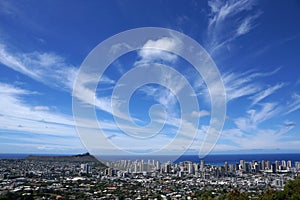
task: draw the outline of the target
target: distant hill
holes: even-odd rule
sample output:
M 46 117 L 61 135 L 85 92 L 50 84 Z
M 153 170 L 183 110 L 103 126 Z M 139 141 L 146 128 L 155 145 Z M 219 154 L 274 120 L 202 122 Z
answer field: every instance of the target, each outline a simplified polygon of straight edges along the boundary
M 52 161 L 61 162 L 65 161 L 74 162 L 98 162 L 104 165 L 103 163 L 102 163 L 97 159 L 93 156 L 88 153 L 86 153 L 82 154 L 69 156 L 42 156 L 30 155 L 23 159 L 29 160 L 46 161 Z

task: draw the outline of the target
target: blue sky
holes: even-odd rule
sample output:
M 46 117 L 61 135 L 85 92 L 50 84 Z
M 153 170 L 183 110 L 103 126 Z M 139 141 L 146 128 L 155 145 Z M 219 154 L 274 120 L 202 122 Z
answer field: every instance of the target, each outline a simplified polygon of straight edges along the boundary
M 224 127 L 220 138 L 212 153 L 269 152 L 300 152 L 300 67 L 300 11 L 300 4 L 298 0 L 282 1 L 266 1 L 243 0 L 239 1 L 64 1 L 0 1 L 0 153 L 80 153 L 86 151 L 76 131 L 72 109 L 72 98 L 73 86 L 80 67 L 85 58 L 99 43 L 120 32 L 141 27 L 161 27 L 171 29 L 185 34 L 197 41 L 211 56 L 219 70 L 225 87 L 227 112 Z M 112 92 L 118 80 L 129 70 L 144 62 L 165 64 L 175 69 L 187 78 L 193 87 L 200 105 L 200 110 L 190 113 L 201 121 L 196 128 L 200 134 L 189 147 L 187 152 L 197 152 L 208 129 L 211 115 L 210 99 L 204 80 L 195 71 L 191 65 L 183 59 L 169 52 L 162 51 L 150 53 L 142 49 L 122 56 L 109 66 L 101 80 L 102 85 L 97 88 L 95 104 L 98 120 L 105 130 L 107 139 L 118 145 L 124 145 L 140 152 L 143 146 L 127 141 L 124 134 L 115 126 L 114 117 L 110 110 Z M 168 144 L 169 139 L 175 137 L 181 115 L 177 96 L 165 87 L 154 84 L 148 84 L 135 91 L 129 103 L 130 114 L 136 124 L 143 126 L 150 122 L 148 111 L 152 104 L 161 103 L 167 113 L 167 122 L 153 148 Z M 151 42 L 155 45 L 169 45 L 170 49 L 178 47 L 175 38 L 161 38 Z M 181 89 L 181 85 L 173 77 L 163 74 L 169 87 Z M 84 97 L 84 88 L 78 97 L 84 104 L 90 104 Z M 145 133 L 140 128 L 131 130 L 139 134 Z M 188 138 L 181 138 L 184 144 L 192 139 Z M 191 127 L 186 122 L 186 132 Z M 111 153 L 110 149 L 102 149 Z M 117 111 L 118 105 L 113 104 Z

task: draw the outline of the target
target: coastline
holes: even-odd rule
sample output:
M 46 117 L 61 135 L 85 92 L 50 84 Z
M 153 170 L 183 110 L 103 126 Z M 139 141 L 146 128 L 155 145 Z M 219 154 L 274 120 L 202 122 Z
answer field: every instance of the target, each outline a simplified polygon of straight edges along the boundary
M 264 160 L 268 160 L 272 162 L 284 160 L 291 160 L 294 166 L 295 161 L 300 161 L 300 153 L 276 153 L 272 154 L 269 153 L 265 154 L 212 154 L 200 159 L 198 155 L 183 155 L 178 158 L 174 163 L 178 163 L 184 161 L 189 161 L 193 162 L 198 163 L 203 159 L 207 164 L 216 165 L 214 166 L 223 165 L 225 161 L 229 164 L 234 164 L 240 161 L 240 160 L 244 160 L 248 162 L 255 160 L 259 161 Z M 102 160 L 108 160 L 112 161 L 121 160 L 133 160 L 131 161 L 140 160 L 146 160 L 153 159 L 158 160 L 162 162 L 167 162 L 171 156 L 163 155 L 158 156 L 136 155 L 129 156 L 117 155 L 107 155 L 105 156 L 97 156 Z M 0 159 L 24 159 L 30 155 L 37 156 L 46 156 L 44 157 L 51 156 L 73 156 L 70 154 L 13 154 L 6 154 L 0 153 Z

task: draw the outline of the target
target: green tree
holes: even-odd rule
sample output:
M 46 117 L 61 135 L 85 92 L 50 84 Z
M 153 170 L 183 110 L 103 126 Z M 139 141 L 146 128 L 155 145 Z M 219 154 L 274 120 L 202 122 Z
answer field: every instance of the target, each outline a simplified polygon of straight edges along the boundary
M 249 199 L 247 193 L 240 193 L 238 190 L 234 189 L 235 190 L 231 190 L 228 194 L 227 192 L 227 199 L 230 200 L 247 200 Z

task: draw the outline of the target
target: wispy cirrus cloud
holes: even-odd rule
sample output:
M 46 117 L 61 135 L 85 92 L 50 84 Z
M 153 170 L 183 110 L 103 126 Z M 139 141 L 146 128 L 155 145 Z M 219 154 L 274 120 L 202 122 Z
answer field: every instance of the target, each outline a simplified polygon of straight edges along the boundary
M 73 85 L 76 78 L 78 72 L 78 68 L 73 65 L 68 63 L 65 58 L 59 55 L 54 53 L 44 52 L 37 52 L 37 51 L 28 53 L 20 52 L 13 53 L 8 51 L 5 45 L 0 43 L 0 63 L 10 68 L 31 78 L 48 86 L 53 87 L 64 90 L 71 93 L 73 89 Z M 99 81 L 97 77 L 92 75 L 86 74 L 84 78 L 84 82 L 80 83 L 77 90 L 79 92 L 75 94 L 84 102 L 88 104 L 92 105 L 96 104 L 96 108 L 109 112 L 111 111 L 110 106 L 111 108 L 110 101 L 106 98 L 87 98 L 93 96 L 94 97 L 95 91 L 90 91 L 86 85 L 93 83 L 98 83 L 107 84 L 111 85 L 115 83 L 113 80 L 105 76 L 103 76 Z
M 1 122 L 0 129 L 5 130 L 10 130 L 30 132 L 39 134 L 43 134 L 73 136 L 75 135 L 74 125 L 73 120 L 71 116 L 66 115 L 49 110 L 49 107 L 45 106 L 34 106 L 27 104 L 23 99 L 24 96 L 32 95 L 41 95 L 34 92 L 30 91 L 19 88 L 12 85 L 6 84 L 0 82 L 0 98 L 2 99 L 0 109 L 1 118 Z
M 277 115 L 281 110 L 281 107 L 277 105 L 279 104 L 273 103 L 265 103 L 260 105 L 261 110 L 252 109 L 248 110 L 247 113 L 247 117 L 240 117 L 234 120 L 234 122 L 239 129 L 245 132 L 249 132 L 255 130 L 258 126 L 258 125 L 267 120 Z
M 77 72 L 76 67 L 71 64 L 67 63 L 64 58 L 54 53 L 44 52 L 29 52 L 31 53 L 17 52 L 13 53 L 9 51 L 5 45 L 0 43 L 0 63 L 14 70 L 32 78 L 33 79 L 51 86 L 62 88 L 66 90 L 70 90 L 72 88 L 74 79 L 75 79 Z
M 264 77 L 270 77 L 278 72 L 281 69 L 280 68 L 267 72 L 258 72 L 253 70 L 249 70 L 244 72 L 227 72 L 222 74 L 222 78 L 226 91 L 227 102 L 235 100 L 243 97 L 247 97 L 253 101 L 253 105 L 258 103 L 265 98 L 280 89 L 286 85 L 283 83 L 278 83 L 272 87 L 265 86 L 263 82 L 258 82 Z
M 261 100 L 267 96 L 284 86 L 283 82 L 278 84 L 264 92 L 264 85 L 257 82 L 261 77 L 268 77 L 273 75 L 279 71 L 275 70 L 270 72 L 258 72 L 250 70 L 243 72 L 226 72 L 221 75 L 224 86 L 225 86 L 227 102 L 233 101 L 240 98 L 245 97 L 252 99 L 256 96 L 257 100 Z M 194 87 L 197 92 L 197 94 L 206 96 L 206 101 L 209 102 L 210 100 L 209 92 L 201 79 L 198 79 L 194 82 L 200 84 L 194 84 Z M 211 90 L 219 91 L 219 88 L 217 87 L 212 87 Z M 258 103 L 259 101 L 255 102 Z
M 245 151 L 250 152 L 249 151 L 258 149 L 266 151 L 266 150 L 281 149 L 285 149 L 298 150 L 298 145 L 299 141 L 290 141 L 291 136 L 289 133 L 293 128 L 294 130 L 295 125 L 288 126 L 284 123 L 279 126 L 273 129 L 269 128 L 253 130 L 251 133 L 242 131 L 241 129 L 229 129 L 223 130 L 223 133 L 221 137 L 221 141 L 230 141 L 228 145 L 217 144 L 215 150 L 216 152 L 221 151 L 227 150 L 236 151 Z
M 210 53 L 213 53 L 238 37 L 246 34 L 255 27 L 255 19 L 260 15 L 260 11 L 253 14 L 249 13 L 254 7 L 257 1 L 253 0 L 233 0 L 229 1 L 213 0 L 208 1 L 208 5 L 210 9 L 207 32 L 207 47 Z M 246 13 L 247 13 L 246 17 L 240 17 Z
M 2 100 L 0 106 L 0 134 L 1 142 L 0 149 L 4 152 L 13 152 L 14 147 L 24 147 L 24 150 L 28 148 L 30 152 L 34 151 L 38 152 L 41 150 L 45 151 L 50 150 L 58 153 L 75 151 L 82 152 L 83 148 L 75 129 L 75 123 L 72 115 L 65 114 L 60 112 L 48 105 L 32 105 L 32 103 L 29 99 L 34 98 L 43 94 L 16 86 L 0 82 L 0 99 Z M 97 129 L 98 127 L 88 119 L 82 119 L 85 120 L 84 127 L 87 129 Z M 112 124 L 103 122 L 102 125 L 106 128 L 117 130 L 116 125 L 112 126 Z
M 241 97 L 248 96 L 256 93 L 261 90 L 261 86 L 254 81 L 256 77 L 257 76 L 250 75 L 251 73 L 252 72 L 248 71 L 244 73 L 226 73 L 222 75 L 222 79 L 224 83 L 226 91 L 227 97 L 227 101 L 231 101 L 237 99 Z
M 271 95 L 278 90 L 285 86 L 285 84 L 283 83 L 279 83 L 271 87 L 266 88 L 268 89 L 263 90 L 250 98 L 251 99 L 253 100 L 252 105 L 254 105 L 261 101 L 267 97 Z
M 40 105 L 34 107 L 23 102 L 21 97 L 30 92 L 10 85 L 1 84 L 3 90 L 6 94 L 2 93 L 2 98 L 8 100 L 3 105 L 7 108 L 12 107 L 18 112 L 8 115 L 8 111 L 4 110 L 0 115 L 6 118 L 2 122 L 2 129 L 9 130 L 31 132 L 39 134 L 61 134 L 65 133 L 74 134 L 74 123 L 71 116 L 59 117 L 59 114 L 55 115 L 48 106 Z M 8 50 L 5 45 L 1 44 L 0 61 L 2 64 L 35 80 L 54 87 L 63 88 L 68 91 L 72 91 L 73 83 L 77 74 L 77 69 L 74 65 L 69 65 L 64 58 L 54 53 L 40 52 L 29 52 L 31 53 L 17 52 L 13 53 Z M 72 93 L 84 103 L 91 106 L 95 105 L 97 109 L 117 116 L 123 118 L 127 116 L 123 114 L 121 110 L 118 110 L 118 105 L 113 105 L 116 112 L 112 112 L 111 98 L 105 96 L 97 97 L 94 91 L 90 90 L 88 85 L 99 82 L 98 77 L 86 73 L 82 83 L 77 84 L 77 93 Z M 162 45 L 167 46 L 170 51 L 178 46 L 175 40 L 168 38 L 164 38 L 156 41 L 148 41 L 140 52 L 140 57 L 142 61 L 152 62 L 158 59 L 160 52 L 164 52 L 163 60 L 170 62 L 175 61 L 177 56 L 171 53 L 160 50 L 155 51 L 151 51 L 152 48 L 158 48 Z M 168 106 L 173 97 L 166 92 L 158 97 L 160 102 Z M 104 128 L 111 131 L 119 131 L 118 127 L 111 121 L 104 122 L 106 123 L 101 123 Z M 105 76 L 103 76 L 99 83 L 114 85 L 114 81 Z M 136 131 L 141 130 L 131 127 L 126 128 Z M 90 124 L 87 118 L 87 127 Z M 21 117 L 25 114 L 28 117 Z M 93 129 L 98 127 L 89 127 Z
M 237 128 L 230 128 L 223 130 L 223 133 L 221 137 L 221 141 L 229 141 L 225 148 L 228 150 L 239 151 L 248 150 L 246 151 L 261 149 L 266 150 L 279 149 L 277 148 L 287 149 L 287 145 L 289 149 L 298 149 L 296 145 L 288 145 L 291 141 L 291 134 L 287 134 L 296 127 L 296 123 L 290 120 L 286 120 L 280 123 L 273 127 L 268 127 L 268 128 L 260 126 L 262 124 L 266 121 L 275 117 L 280 113 L 282 113 L 282 108 L 278 104 L 272 103 L 261 104 L 260 109 L 252 109 L 247 111 L 247 117 L 240 117 L 234 120 Z M 220 152 L 220 147 L 224 146 L 218 144 L 215 150 Z
M 266 120 L 271 118 L 277 115 L 281 108 L 280 107 L 277 103 L 263 103 L 265 104 L 261 104 L 261 110 L 258 111 L 253 109 L 249 110 L 248 113 L 250 115 L 250 119 L 253 124 L 257 125 L 265 121 Z
M 240 24 L 236 30 L 236 34 L 234 36 L 236 37 L 246 34 L 252 29 L 254 28 L 254 23 L 255 19 L 259 16 L 255 15 L 254 16 L 246 17 Z
M 292 100 L 291 101 L 287 106 L 287 110 L 285 114 L 289 114 L 295 111 L 300 109 L 300 95 L 296 93 L 295 92 L 292 96 Z
M 251 10 L 254 5 L 255 5 L 255 1 L 251 0 L 239 0 L 241 1 L 235 0 L 226 1 L 216 0 L 211 0 L 207 2 L 211 10 L 211 17 L 209 23 L 210 27 L 211 26 L 215 24 L 220 24 L 220 23 L 228 18 L 240 13 L 240 12 L 244 11 Z

